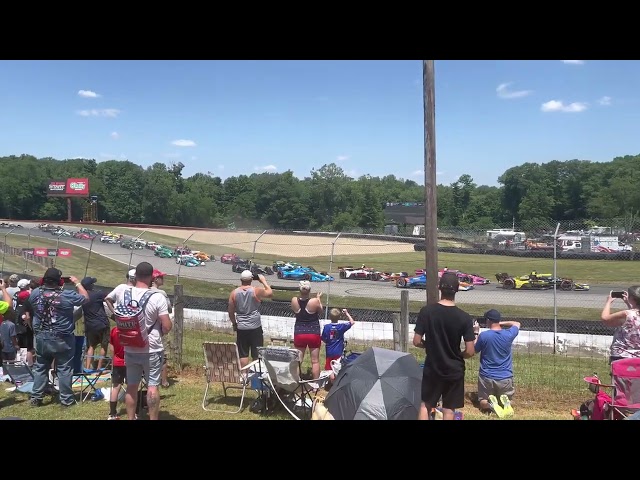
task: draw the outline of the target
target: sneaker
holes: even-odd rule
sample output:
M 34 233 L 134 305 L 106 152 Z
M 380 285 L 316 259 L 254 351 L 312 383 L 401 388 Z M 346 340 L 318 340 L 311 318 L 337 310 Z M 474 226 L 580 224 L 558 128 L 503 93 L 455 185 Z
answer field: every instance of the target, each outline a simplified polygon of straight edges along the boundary
M 30 400 L 30 406 L 37 407 L 42 406 L 43 403 L 42 400 L 33 398 L 31 399 Z
M 502 403 L 504 415 L 509 417 L 514 415 L 514 411 L 512 406 L 511 405 L 510 400 L 507 395 L 503 394 L 500 398 L 501 403 Z
M 120 417 L 117 415 L 109 415 L 107 419 L 108 420 L 120 420 Z
M 498 402 L 496 397 L 494 395 L 490 395 L 488 399 L 490 405 L 492 409 L 496 414 L 499 418 L 504 418 L 505 414 L 503 409 Z

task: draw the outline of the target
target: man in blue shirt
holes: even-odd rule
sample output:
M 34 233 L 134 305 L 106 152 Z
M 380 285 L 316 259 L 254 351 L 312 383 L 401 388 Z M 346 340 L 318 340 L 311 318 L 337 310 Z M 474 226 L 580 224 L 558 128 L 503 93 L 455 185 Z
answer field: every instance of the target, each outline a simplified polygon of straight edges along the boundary
M 62 276 L 62 272 L 55 268 L 49 268 L 45 273 L 38 288 L 34 289 L 25 304 L 25 310 L 31 316 L 35 340 L 36 359 L 33 370 L 34 374 L 34 383 L 31 396 L 31 406 L 41 406 L 48 380 L 48 372 L 55 361 L 60 393 L 60 401 L 63 406 L 70 406 L 75 404 L 74 394 L 72 389 L 73 363 L 75 352 L 75 335 L 74 308 L 82 305 L 89 299 L 89 295 L 76 277 L 72 276 L 68 277 L 69 281 L 74 284 L 77 291 L 64 289 L 65 280 Z
M 515 392 L 513 377 L 512 345 L 520 330 L 520 323 L 513 321 L 501 321 L 500 311 L 493 309 L 486 312 L 484 316 L 488 330 L 478 334 L 479 327 L 475 327 L 476 332 L 475 351 L 480 354 L 480 363 L 478 379 L 478 398 L 481 410 L 488 411 L 494 411 L 500 418 L 513 415 L 513 409 L 511 405 L 511 399 Z M 499 397 L 502 405 L 497 402 Z

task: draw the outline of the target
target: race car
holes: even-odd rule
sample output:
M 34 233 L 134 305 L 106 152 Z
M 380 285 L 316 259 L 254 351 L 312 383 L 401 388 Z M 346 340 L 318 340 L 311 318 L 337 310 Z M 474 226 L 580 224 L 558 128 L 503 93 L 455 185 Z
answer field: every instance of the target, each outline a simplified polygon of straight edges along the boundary
M 388 272 L 381 272 L 380 275 L 379 281 L 384 281 L 382 282 L 389 281 L 395 282 L 400 278 L 404 278 L 409 277 L 409 273 L 407 272 L 398 272 L 394 273 Z
M 192 251 L 191 254 L 197 259 L 204 262 L 213 261 L 215 261 L 215 257 L 207 255 L 206 253 L 199 251 Z
M 272 268 L 274 271 L 278 271 L 282 269 L 287 270 L 289 270 L 302 267 L 302 265 L 296 262 L 275 261 L 273 264 Z
M 207 264 L 197 259 L 193 256 L 189 254 L 184 254 L 182 255 L 178 255 L 175 257 L 176 261 L 176 264 L 180 264 L 189 267 L 204 266 Z
M 408 277 L 401 277 L 396 280 L 396 287 L 401 288 L 426 288 L 426 277 L 427 276 L 424 274 Z M 471 290 L 474 288 L 472 284 L 463 282 L 459 282 L 459 291 L 466 291 Z
M 470 274 L 462 272 L 462 271 L 445 267 L 445 268 L 439 270 L 439 277 L 441 277 L 444 272 L 452 272 L 456 273 L 460 281 L 465 283 L 469 283 L 475 285 L 483 285 L 490 284 L 490 280 L 484 277 L 480 276 L 476 274 Z
M 323 272 L 319 272 L 305 267 L 296 267 L 298 268 L 286 269 L 280 268 L 277 272 L 278 279 L 299 280 L 308 280 L 314 282 L 331 281 L 335 278 Z
M 341 279 L 366 280 L 373 280 L 375 281 L 380 280 L 380 273 L 371 268 L 370 268 L 363 265 L 359 268 L 355 268 L 351 266 L 338 267 L 339 275 Z
M 231 264 L 235 262 L 233 261 L 239 258 L 237 254 L 233 253 L 224 253 L 220 258 L 220 262 L 226 264 Z
M 502 285 L 503 289 L 537 290 L 546 290 L 553 289 L 555 284 L 556 288 L 565 291 L 588 291 L 591 287 L 585 283 L 577 283 L 569 278 L 554 278 L 552 274 L 541 274 L 533 270 L 530 274 L 517 277 L 512 276 L 507 273 L 499 273 L 495 275 L 498 283 Z
M 232 264 L 232 272 L 240 273 L 245 270 L 248 270 L 255 274 L 269 275 L 273 275 L 274 271 L 268 266 L 264 268 L 250 260 L 242 260 L 242 261 Z
M 171 249 L 165 246 L 158 246 L 154 251 L 154 255 L 159 257 L 162 258 L 172 258 L 174 255 L 174 251 Z

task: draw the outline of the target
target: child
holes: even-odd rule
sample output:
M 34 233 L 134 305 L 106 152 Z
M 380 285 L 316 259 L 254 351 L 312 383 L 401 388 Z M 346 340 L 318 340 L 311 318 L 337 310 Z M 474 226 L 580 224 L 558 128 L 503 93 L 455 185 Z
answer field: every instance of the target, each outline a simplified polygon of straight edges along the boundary
M 19 347 L 18 342 L 15 324 L 10 316 L 4 317 L 0 326 L 0 340 L 2 344 L 2 361 L 15 361 L 17 352 Z M 1 314 L 0 317 L 3 317 Z
M 113 347 L 113 366 L 111 376 L 112 387 L 110 393 L 110 412 L 107 420 L 119 420 L 119 417 L 117 413 L 117 407 L 118 399 L 122 384 L 126 382 L 126 369 L 124 357 L 124 347 L 121 346 L 118 336 L 118 329 L 117 326 L 112 328 L 110 335 L 110 343 Z
M 342 309 L 342 313 L 349 319 L 349 323 L 338 323 L 341 313 L 336 307 L 330 310 L 329 316 L 331 323 L 325 325 L 321 336 L 322 340 L 326 345 L 326 355 L 325 370 L 332 370 L 330 361 L 339 359 L 342 355 L 344 350 L 344 334 L 352 327 L 355 322 L 346 309 Z

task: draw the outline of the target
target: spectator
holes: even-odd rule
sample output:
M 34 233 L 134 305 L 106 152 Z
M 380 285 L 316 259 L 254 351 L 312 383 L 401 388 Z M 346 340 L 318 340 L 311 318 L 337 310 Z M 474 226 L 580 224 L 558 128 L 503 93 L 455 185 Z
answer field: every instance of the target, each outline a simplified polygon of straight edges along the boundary
M 171 301 L 166 291 L 162 290 L 161 288 L 164 284 L 164 278 L 167 274 L 158 270 L 154 269 L 151 289 L 157 291 L 163 295 L 167 302 L 169 316 L 173 323 L 173 319 L 172 317 L 173 313 Z M 164 344 L 165 354 L 163 362 L 161 377 L 161 386 L 165 388 L 169 387 L 168 376 L 168 369 L 167 362 L 168 354 L 171 350 L 171 344 L 170 337 L 166 337 L 163 341 Z
M 5 301 L 10 299 L 8 289 L 2 281 L 0 287 L 3 291 L 3 297 L 6 300 L 0 303 L 0 311 L 4 310 L 0 315 L 0 331 L 1 353 L 2 362 L 15 360 L 18 349 L 18 342 L 15 324 L 12 318 L 14 313 L 4 316 L 8 311 L 9 313 L 11 302 Z
M 472 318 L 455 304 L 455 295 L 459 288 L 459 281 L 455 273 L 445 271 L 439 281 L 440 301 L 434 304 L 423 306 L 419 313 L 414 332 L 413 345 L 418 348 L 424 348 L 426 352 L 422 383 L 422 401 L 419 420 L 429 420 L 433 409 L 442 397 L 442 408 L 443 420 L 454 420 L 455 409 L 464 407 L 464 389 L 465 359 L 474 356 L 474 342 L 475 338 Z M 461 337 L 465 343 L 465 351 L 460 351 Z
M 616 299 L 609 294 L 601 314 L 601 319 L 606 326 L 615 327 L 613 339 L 610 349 L 610 362 L 624 358 L 640 358 L 640 286 L 631 286 L 627 291 L 622 294 L 622 300 L 627 308 L 623 310 L 611 313 L 611 305 Z
M 147 303 L 143 302 L 144 309 L 139 319 L 139 329 L 146 344 L 143 348 L 124 345 L 127 384 L 125 403 L 129 420 L 136 420 L 136 407 L 138 399 L 138 389 L 144 373 L 148 385 L 147 396 L 147 403 L 150 420 L 158 420 L 159 416 L 160 399 L 158 388 L 160 382 L 164 351 L 162 337 L 171 331 L 172 324 L 168 314 L 167 303 L 163 296 L 153 292 L 148 298 Z M 153 277 L 153 266 L 147 262 L 141 262 L 135 269 L 136 284 L 133 288 L 122 283 L 106 296 L 106 301 L 112 308 L 124 305 L 125 295 L 131 295 L 131 299 L 141 303 L 142 298 L 150 289 Z
M 474 326 L 474 333 L 476 337 L 474 349 L 476 353 L 480 353 L 480 363 L 478 379 L 478 399 L 481 411 L 494 411 L 499 417 L 510 416 L 514 413 L 511 403 L 512 398 L 515 392 L 513 373 L 512 345 L 519 332 L 520 323 L 512 321 L 501 321 L 501 315 L 499 311 L 493 309 L 486 312 L 484 316 L 488 330 L 478 334 L 479 325 Z M 497 402 L 499 397 L 502 406 Z
M 261 316 L 259 309 L 261 302 L 267 298 L 272 298 L 273 292 L 263 275 L 258 275 L 257 279 L 263 287 L 253 287 L 252 283 L 254 279 L 252 271 L 245 270 L 240 274 L 241 285 L 231 292 L 228 303 L 228 314 L 234 330 L 237 334 L 237 344 L 240 358 L 241 366 L 246 366 L 249 362 L 249 354 L 253 360 L 258 360 L 258 353 L 257 348 L 264 344 Z
M 55 268 L 48 268 L 45 273 L 38 288 L 32 291 L 25 305 L 25 309 L 31 317 L 35 336 L 35 345 L 36 359 L 34 365 L 34 382 L 31 398 L 31 406 L 41 406 L 48 379 L 48 371 L 54 361 L 59 384 L 60 401 L 63 406 L 73 406 L 75 402 L 72 386 L 73 362 L 75 351 L 75 336 L 74 307 L 83 305 L 89 298 L 89 294 L 75 276 L 70 276 L 69 280 L 75 285 L 77 291 L 63 289 L 64 283 L 61 271 Z
M 131 269 L 127 272 L 126 279 L 126 284 L 130 286 L 135 286 L 136 284 L 136 279 L 135 275 L 136 269 L 134 268 L 135 269 Z
M 117 405 L 121 387 L 126 381 L 126 368 L 124 347 L 121 346 L 118 336 L 118 328 L 116 326 L 111 329 L 110 336 L 110 342 L 113 348 L 113 366 L 111 376 L 110 405 L 110 412 L 107 420 L 119 420 L 120 418 L 117 411 Z
M 310 298 L 310 292 L 311 286 L 309 281 L 304 280 L 299 283 L 300 296 L 291 298 L 291 307 L 295 315 L 296 320 L 294 326 L 294 345 L 300 352 L 300 361 L 303 362 L 307 347 L 310 351 L 312 375 L 314 380 L 320 378 L 320 366 L 319 357 L 321 345 L 321 335 L 319 319 L 323 311 L 323 307 L 321 301 L 321 292 L 317 293 L 315 298 Z
M 89 295 L 89 299 L 82 307 L 87 348 L 85 364 L 85 369 L 92 369 L 94 362 L 94 355 L 99 357 L 97 363 L 97 369 L 100 370 L 104 362 L 104 358 L 108 352 L 110 332 L 110 326 L 109 319 L 105 310 L 104 304 L 106 293 L 100 290 L 94 290 L 94 286 L 97 281 L 96 277 L 85 277 L 81 282 L 82 286 L 85 288 Z M 95 354 L 98 344 L 101 347 L 99 356 Z
M 326 358 L 324 370 L 332 370 L 331 365 L 331 361 L 340 359 L 344 351 L 344 334 L 356 323 L 347 310 L 343 308 L 342 312 L 348 319 L 349 323 L 338 323 L 342 313 L 336 308 L 332 308 L 329 313 L 330 323 L 326 324 L 323 329 L 321 337 L 325 343 L 326 349 Z
M 19 292 L 19 290 L 18 283 L 20 279 L 18 275 L 17 274 L 13 274 L 8 278 L 9 286 L 7 289 L 7 291 L 12 298 L 13 298 L 15 294 Z
M 31 294 L 33 281 L 22 279 L 18 283 L 19 291 L 14 298 L 14 315 L 19 348 L 26 348 L 26 362 L 28 366 L 33 366 L 34 344 L 34 336 L 31 319 L 24 307 L 26 302 Z

